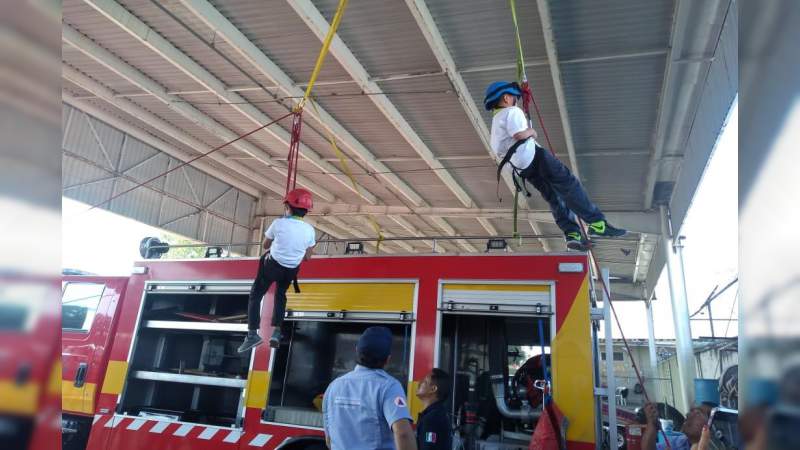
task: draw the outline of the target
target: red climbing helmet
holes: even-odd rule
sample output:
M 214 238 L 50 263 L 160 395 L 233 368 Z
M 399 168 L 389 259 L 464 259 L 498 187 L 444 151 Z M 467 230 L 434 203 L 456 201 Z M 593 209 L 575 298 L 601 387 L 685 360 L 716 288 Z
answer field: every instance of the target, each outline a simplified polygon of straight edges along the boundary
M 297 188 L 290 191 L 286 196 L 284 203 L 296 208 L 311 210 L 313 206 L 313 202 L 312 195 L 309 191 L 301 188 Z

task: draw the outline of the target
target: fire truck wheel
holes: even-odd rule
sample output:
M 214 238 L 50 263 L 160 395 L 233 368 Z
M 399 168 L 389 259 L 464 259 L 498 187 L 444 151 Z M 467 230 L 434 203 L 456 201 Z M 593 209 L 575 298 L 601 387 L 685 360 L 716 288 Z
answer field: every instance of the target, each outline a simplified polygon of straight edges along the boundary
M 275 449 L 276 450 L 327 450 L 327 447 L 323 438 L 318 436 L 301 436 L 290 439 Z
M 625 427 L 621 426 L 617 426 L 617 445 L 615 446 L 610 445 L 609 440 L 608 426 L 604 425 L 603 428 L 603 450 L 626 450 L 626 442 Z

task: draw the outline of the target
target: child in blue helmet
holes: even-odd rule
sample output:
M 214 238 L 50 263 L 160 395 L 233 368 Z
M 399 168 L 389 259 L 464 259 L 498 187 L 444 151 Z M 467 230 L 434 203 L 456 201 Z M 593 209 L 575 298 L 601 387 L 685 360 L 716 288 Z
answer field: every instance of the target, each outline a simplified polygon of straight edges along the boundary
M 497 157 L 501 159 L 498 176 L 505 164 L 510 164 L 514 175 L 523 182 L 519 188 L 524 189 L 524 182 L 529 182 L 538 190 L 549 204 L 557 225 L 564 233 L 568 249 L 582 251 L 588 250 L 588 243 L 581 234 L 579 225 L 573 217 L 573 213 L 587 223 L 589 234 L 598 236 L 617 237 L 624 235 L 626 230 L 614 227 L 608 223 L 603 214 L 595 204 L 590 201 L 583 187 L 570 170 L 547 149 L 543 148 L 535 140 L 538 134 L 529 125 L 526 115 L 516 104 L 522 93 L 518 83 L 499 81 L 489 85 L 485 92 L 484 105 L 487 110 L 493 112 L 491 132 L 491 146 Z

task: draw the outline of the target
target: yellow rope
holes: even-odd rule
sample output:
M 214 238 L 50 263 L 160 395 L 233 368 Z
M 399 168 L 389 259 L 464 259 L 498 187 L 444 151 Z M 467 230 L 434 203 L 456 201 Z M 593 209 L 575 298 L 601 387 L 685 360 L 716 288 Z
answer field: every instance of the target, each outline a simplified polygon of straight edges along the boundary
M 310 95 L 316 80 L 320 72 L 325 58 L 333 38 L 335 35 L 345 10 L 348 0 L 340 0 L 339 4 L 322 46 L 315 65 L 311 75 L 309 83 L 302 99 L 295 108 L 295 111 L 302 110 Z
M 349 179 L 353 187 L 357 192 L 361 191 L 350 168 L 345 155 L 339 148 L 334 137 L 327 127 L 323 124 L 327 137 L 345 173 Z M 372 215 L 367 214 L 369 221 L 377 236 L 376 252 L 379 252 L 381 243 L 384 239 L 380 226 Z M 320 122 L 322 122 L 316 102 L 312 100 L 311 104 L 320 119 Z
M 511 11 L 515 34 L 515 41 L 517 53 L 517 76 L 520 83 L 527 80 L 525 72 L 524 58 L 521 39 L 519 29 L 516 10 L 516 4 L 515 0 L 509 0 L 509 4 Z

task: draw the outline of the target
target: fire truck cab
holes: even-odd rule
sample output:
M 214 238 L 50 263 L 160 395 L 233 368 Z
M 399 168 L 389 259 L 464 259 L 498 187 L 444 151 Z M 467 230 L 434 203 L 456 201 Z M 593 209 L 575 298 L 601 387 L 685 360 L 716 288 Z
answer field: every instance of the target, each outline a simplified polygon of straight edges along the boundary
M 435 366 L 452 375 L 453 394 L 447 401 L 456 440 L 467 449 L 527 449 L 537 421 L 542 413 L 542 392 L 538 388 L 550 381 L 554 401 L 566 418 L 562 431 L 569 450 L 597 449 L 598 418 L 594 393 L 596 354 L 591 332 L 589 260 L 582 254 L 521 255 L 504 253 L 469 256 L 432 255 L 416 256 L 320 256 L 305 262 L 300 272 L 301 294 L 290 293 L 286 315 L 288 339 L 278 350 L 263 345 L 244 355 L 235 352 L 246 332 L 247 299 L 258 261 L 253 258 L 186 260 L 147 260 L 138 263 L 129 279 L 66 277 L 65 299 L 70 283 L 96 286 L 85 296 L 101 294 L 94 311 L 73 321 L 82 328 L 64 335 L 64 369 L 65 427 L 75 428 L 73 446 L 92 450 L 164 448 L 175 449 L 324 449 L 321 399 L 330 381 L 355 368 L 355 342 L 367 326 L 385 324 L 394 334 L 392 357 L 385 370 L 405 386 L 412 415 L 415 419 L 421 408 L 415 394 L 419 381 Z M 261 334 L 268 337 L 273 291 L 264 297 Z

